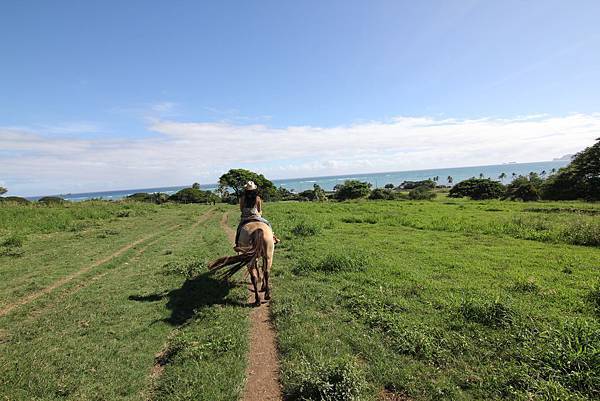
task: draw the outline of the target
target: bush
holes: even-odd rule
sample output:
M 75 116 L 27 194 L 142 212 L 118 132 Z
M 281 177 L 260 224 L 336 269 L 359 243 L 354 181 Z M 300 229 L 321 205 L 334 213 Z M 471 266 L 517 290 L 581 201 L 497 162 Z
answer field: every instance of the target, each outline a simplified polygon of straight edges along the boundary
M 0 202 L 10 202 L 23 205 L 25 204 L 29 204 L 31 202 L 25 198 L 16 196 L 9 196 L 7 197 L 0 197 Z
M 0 243 L 0 256 L 20 256 L 24 253 L 21 248 L 23 245 L 24 240 L 23 237 L 17 234 L 13 234 L 5 239 Z
M 368 198 L 368 199 L 373 200 L 393 200 L 398 198 L 398 193 L 397 193 L 390 189 L 386 189 L 376 188 L 370 194 Z
M 469 197 L 475 200 L 496 199 L 502 197 L 505 192 L 505 188 L 501 183 L 487 179 L 482 179 L 473 178 L 462 181 L 454 186 L 449 192 L 449 196 L 454 198 L 463 197 Z
M 564 238 L 565 242 L 576 245 L 591 246 L 600 246 L 600 223 L 596 220 L 589 220 L 580 218 L 569 221 L 561 233 L 561 237 Z
M 343 183 L 344 184 L 338 185 L 334 188 L 335 192 L 335 198 L 342 201 L 352 199 L 357 199 L 365 197 L 370 193 L 371 184 L 366 182 L 362 182 L 357 180 L 348 180 Z
M 292 228 L 291 232 L 295 235 L 300 237 L 304 237 L 313 236 L 319 233 L 320 232 L 320 228 L 316 225 L 304 222 L 299 223 L 299 224 Z
M 65 202 L 64 198 L 53 196 L 46 196 L 41 198 L 36 202 L 47 205 L 52 205 L 61 204 Z
M 414 200 L 430 200 L 435 199 L 437 195 L 433 191 L 431 187 L 423 186 L 419 186 L 409 191 L 408 198 Z
M 216 202 L 220 199 L 216 195 L 209 191 L 205 191 L 197 189 L 191 188 L 185 188 L 170 196 L 168 200 L 180 203 L 211 203 Z
M 126 199 L 141 202 L 146 202 L 150 203 L 161 204 L 165 203 L 169 200 L 169 196 L 167 194 L 158 192 L 159 193 L 147 193 L 141 192 L 139 193 L 135 193 L 126 197 Z
M 293 369 L 290 388 L 286 389 L 287 396 L 286 399 L 293 400 L 349 401 L 358 401 L 366 388 L 366 382 L 362 371 L 356 362 L 348 358 L 343 358 L 324 364 L 310 364 L 305 361 L 299 369 Z
M 400 184 L 399 188 L 404 189 L 414 189 L 418 187 L 426 187 L 432 189 L 436 187 L 436 182 L 430 179 L 426 180 L 418 181 L 405 181 L 401 184 Z
M 506 188 L 504 199 L 528 201 L 536 201 L 540 199 L 540 189 L 543 182 L 536 174 L 533 174 L 528 177 L 520 176 L 511 182 Z

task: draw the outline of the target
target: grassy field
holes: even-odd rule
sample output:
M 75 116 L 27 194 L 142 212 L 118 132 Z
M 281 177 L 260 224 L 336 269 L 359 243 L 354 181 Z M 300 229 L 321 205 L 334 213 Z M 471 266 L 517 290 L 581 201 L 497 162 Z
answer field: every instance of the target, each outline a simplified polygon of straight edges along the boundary
M 442 198 L 432 202 L 267 203 L 266 214 L 283 240 L 276 252 L 274 268 L 273 317 L 278 337 L 284 390 L 289 400 L 312 399 L 338 400 L 519 399 L 577 400 L 600 398 L 600 205 L 574 202 L 522 203 L 493 201 L 480 202 Z M 0 400 L 238 400 L 243 389 L 248 345 L 247 290 L 242 283 L 220 283 L 205 272 L 205 262 L 228 253 L 231 247 L 219 223 L 224 213 L 230 213 L 230 225 L 235 225 L 236 207 L 129 203 L 87 202 L 60 207 L 0 205 Z

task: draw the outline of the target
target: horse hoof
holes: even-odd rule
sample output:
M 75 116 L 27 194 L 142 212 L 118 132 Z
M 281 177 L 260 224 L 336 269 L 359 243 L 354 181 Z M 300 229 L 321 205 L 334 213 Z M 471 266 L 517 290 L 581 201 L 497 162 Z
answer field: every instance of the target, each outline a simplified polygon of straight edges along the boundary
M 270 300 L 271 298 L 270 294 L 268 293 L 267 292 L 264 296 L 265 301 L 266 300 Z
M 262 303 L 258 300 L 254 302 L 253 305 L 255 307 L 259 307 L 261 304 Z

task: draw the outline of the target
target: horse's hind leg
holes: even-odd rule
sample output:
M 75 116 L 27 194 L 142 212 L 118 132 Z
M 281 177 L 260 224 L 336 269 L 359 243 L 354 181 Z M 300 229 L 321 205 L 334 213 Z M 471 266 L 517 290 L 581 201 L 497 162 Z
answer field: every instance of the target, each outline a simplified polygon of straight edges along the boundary
M 263 287 L 265 292 L 264 297 L 265 300 L 270 300 L 271 296 L 270 295 L 270 288 L 269 283 L 270 273 L 272 265 L 272 254 L 270 255 L 267 253 L 263 259 Z
M 255 260 L 249 264 L 248 267 L 252 282 L 255 298 L 254 306 L 259 306 L 260 304 L 260 299 L 258 291 L 258 270 L 256 260 Z

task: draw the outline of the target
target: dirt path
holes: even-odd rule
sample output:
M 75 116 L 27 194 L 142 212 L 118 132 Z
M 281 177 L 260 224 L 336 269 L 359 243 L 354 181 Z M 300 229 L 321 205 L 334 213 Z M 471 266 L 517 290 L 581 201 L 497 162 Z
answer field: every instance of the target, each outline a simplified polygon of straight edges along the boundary
M 260 307 L 254 308 L 250 314 L 250 347 L 246 375 L 247 379 L 242 401 L 282 401 L 282 394 L 279 379 L 279 364 L 277 352 L 275 331 L 270 320 L 270 306 L 268 302 L 262 303 Z M 228 224 L 228 214 L 224 213 L 220 223 L 232 245 L 235 239 L 235 231 Z M 253 302 L 253 294 L 249 292 L 249 303 Z
M 50 285 L 40 290 L 34 292 L 21 298 L 14 302 L 0 308 L 0 318 L 6 315 L 16 308 L 28 304 L 44 295 L 48 294 L 67 283 L 99 266 L 100 266 L 120 256 L 129 250 L 140 244 L 160 235 L 160 232 L 144 236 L 126 245 L 109 255 L 96 261 L 90 265 L 66 276 L 56 281 Z M 195 228 L 199 224 L 209 218 L 213 211 L 211 209 L 203 214 L 198 221 L 194 223 L 191 229 Z M 147 247 L 146 245 L 141 251 L 143 252 Z M 104 276 L 106 272 L 100 275 L 100 276 Z M 180 226 L 178 224 L 175 228 Z

